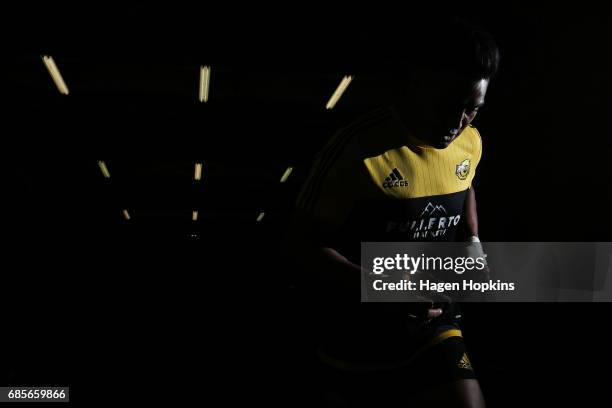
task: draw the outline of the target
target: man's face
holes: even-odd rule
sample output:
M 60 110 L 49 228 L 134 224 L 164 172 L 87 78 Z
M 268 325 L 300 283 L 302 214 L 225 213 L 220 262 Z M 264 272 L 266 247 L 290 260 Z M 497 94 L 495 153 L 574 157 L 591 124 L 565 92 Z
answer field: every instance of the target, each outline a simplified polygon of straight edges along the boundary
M 444 149 L 473 121 L 477 114 L 479 109 L 483 106 L 490 79 L 469 80 L 454 74 L 447 73 L 421 79 L 414 88 L 412 109 L 416 110 L 408 115 L 416 121 L 413 125 L 418 137 L 434 148 Z

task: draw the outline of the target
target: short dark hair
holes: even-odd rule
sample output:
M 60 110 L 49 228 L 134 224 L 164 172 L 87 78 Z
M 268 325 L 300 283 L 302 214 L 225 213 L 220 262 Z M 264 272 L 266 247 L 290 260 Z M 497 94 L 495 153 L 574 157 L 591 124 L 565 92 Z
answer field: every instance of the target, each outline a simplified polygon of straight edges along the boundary
M 500 56 L 499 48 L 491 35 L 482 29 L 459 18 L 453 18 L 430 23 L 418 34 L 412 59 L 417 69 L 422 69 L 432 71 L 450 71 L 472 79 L 494 78 L 499 68 Z

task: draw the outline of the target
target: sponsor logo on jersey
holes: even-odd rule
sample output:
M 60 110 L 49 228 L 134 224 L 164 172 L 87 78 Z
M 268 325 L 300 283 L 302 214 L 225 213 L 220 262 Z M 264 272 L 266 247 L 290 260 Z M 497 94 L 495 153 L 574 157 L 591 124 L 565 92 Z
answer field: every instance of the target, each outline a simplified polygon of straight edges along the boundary
M 383 184 L 383 188 L 391 188 L 404 187 L 408 187 L 409 184 L 407 180 L 406 181 L 397 168 L 394 168 L 390 174 L 390 175 L 385 178 Z
M 399 222 L 395 221 L 391 221 L 387 223 L 386 232 L 390 232 L 411 233 L 413 239 L 435 238 L 444 236 L 449 228 L 457 226 L 460 221 L 461 215 L 449 215 L 447 209 L 442 205 L 438 205 L 428 202 L 420 215 L 419 219 Z

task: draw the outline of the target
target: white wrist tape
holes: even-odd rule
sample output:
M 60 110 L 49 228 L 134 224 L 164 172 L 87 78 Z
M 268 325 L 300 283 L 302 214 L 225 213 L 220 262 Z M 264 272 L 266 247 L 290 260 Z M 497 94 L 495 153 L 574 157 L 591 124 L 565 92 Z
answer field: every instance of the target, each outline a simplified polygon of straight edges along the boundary
M 468 256 L 474 259 L 479 258 L 484 258 L 486 261 L 486 254 L 485 254 L 480 240 L 478 236 L 473 235 L 468 238 L 467 242 L 471 243 L 467 247 Z

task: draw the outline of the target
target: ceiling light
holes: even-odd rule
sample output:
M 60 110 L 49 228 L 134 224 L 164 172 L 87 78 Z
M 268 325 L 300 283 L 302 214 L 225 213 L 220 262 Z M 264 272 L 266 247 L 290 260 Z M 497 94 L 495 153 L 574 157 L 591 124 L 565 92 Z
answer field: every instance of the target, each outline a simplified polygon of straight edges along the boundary
M 202 176 L 202 163 L 196 163 L 195 166 L 194 178 L 196 181 L 200 181 Z
M 208 101 L 209 94 L 210 76 L 211 70 L 210 66 L 200 66 L 200 71 L 199 97 L 200 102 L 204 103 Z
M 351 82 L 353 78 L 352 76 L 344 76 L 337 88 L 329 100 L 326 106 L 326 109 L 330 110 L 334 108 L 337 103 L 342 95 L 346 90 Z
M 51 56 L 42 56 L 42 59 L 54 82 L 57 88 L 61 94 L 68 95 L 69 91 L 58 68 L 54 60 Z
M 104 177 L 108 179 L 109 177 L 110 179 L 110 174 L 108 169 L 104 161 L 98 161 L 98 165 Z
M 293 167 L 288 167 L 285 171 L 280 180 L 281 183 L 285 183 L 289 177 L 293 170 Z

